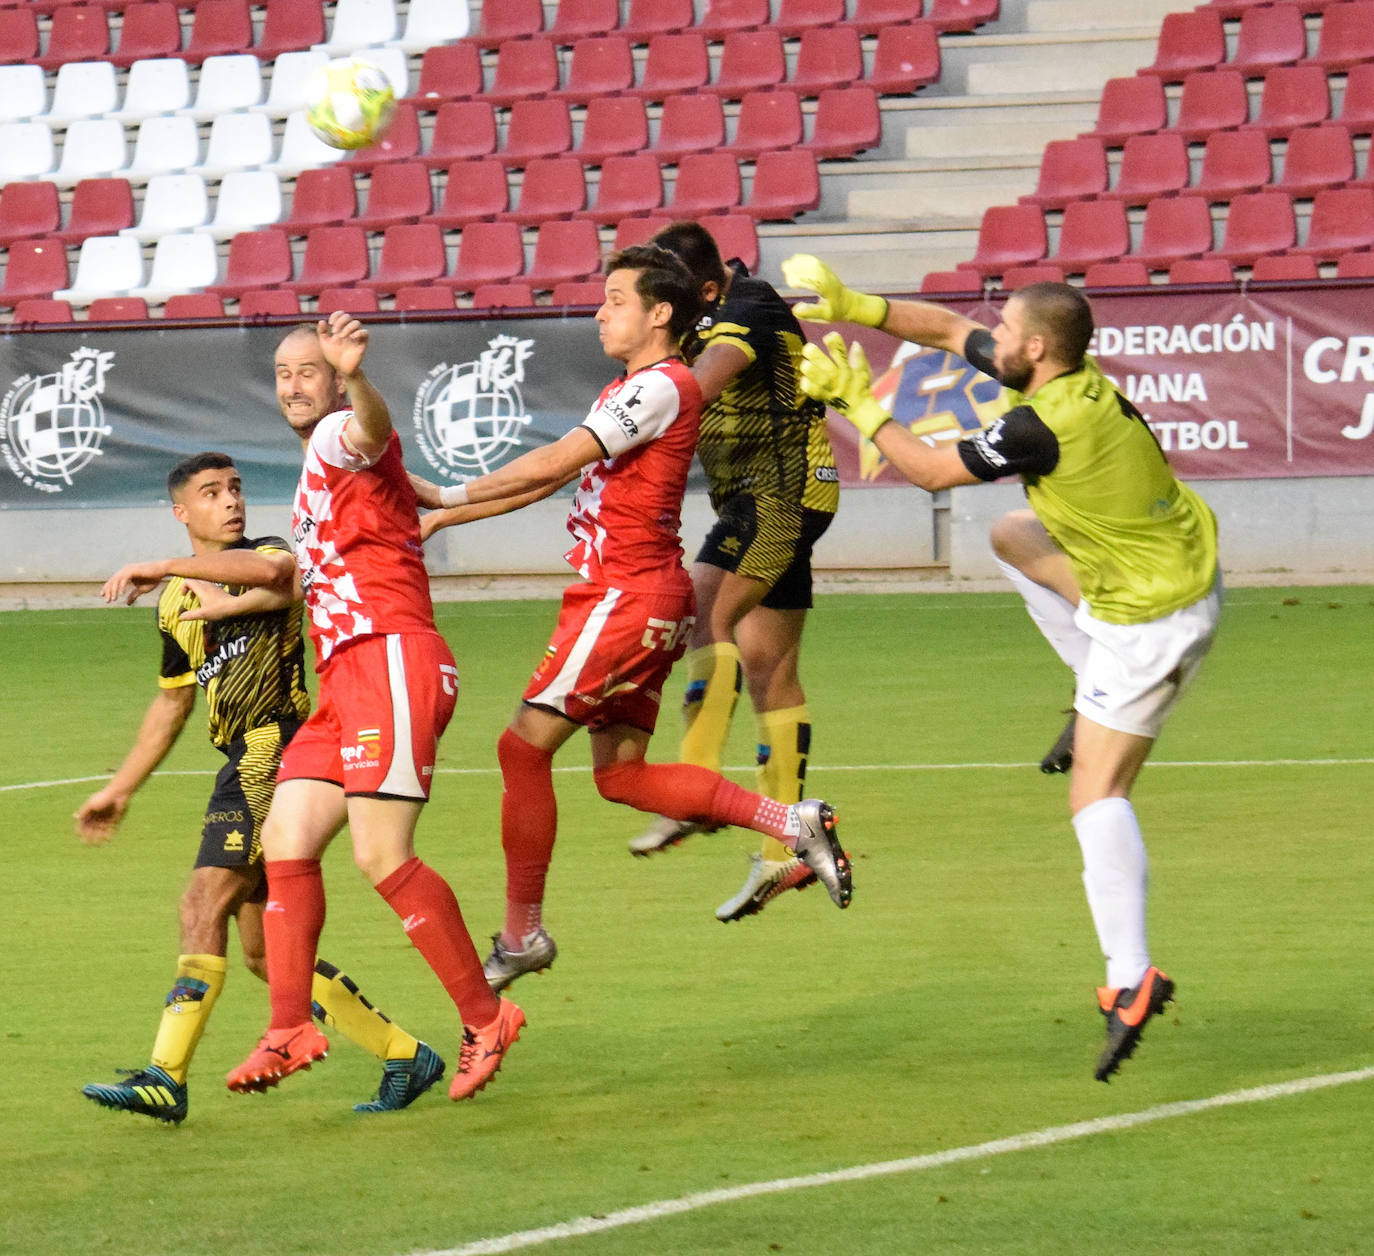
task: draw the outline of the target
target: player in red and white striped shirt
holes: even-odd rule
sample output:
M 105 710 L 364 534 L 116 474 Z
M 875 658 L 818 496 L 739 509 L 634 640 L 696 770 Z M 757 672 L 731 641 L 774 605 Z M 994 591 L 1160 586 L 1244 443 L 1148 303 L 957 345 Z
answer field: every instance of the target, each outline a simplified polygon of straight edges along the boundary
M 686 764 L 648 764 L 644 756 L 656 722 L 663 683 L 684 649 L 695 611 L 692 583 L 682 564 L 680 508 L 700 423 L 702 395 L 677 346 L 698 313 L 697 284 L 675 256 L 653 245 L 628 248 L 608 260 L 605 299 L 595 317 L 604 351 L 625 365 L 625 375 L 604 389 L 582 424 L 551 445 L 535 449 L 469 484 L 441 490 L 420 480 L 421 504 L 446 507 L 423 520 L 422 532 L 520 508 L 580 479 L 568 524 L 575 541 L 565 558 L 583 579 L 566 589 L 555 633 L 511 723 L 497 744 L 503 777 L 502 838 L 507 864 L 507 915 L 484 971 L 495 992 L 525 973 L 548 967 L 557 951 L 542 922 L 542 901 L 557 830 L 551 765 L 555 751 L 584 725 L 591 734 L 594 778 L 601 796 L 648 812 L 720 826 L 736 825 L 775 835 L 813 867 L 839 907 L 849 905 L 850 863 L 838 843 L 832 809 L 814 798 L 789 807 L 744 789 L 710 770 Z

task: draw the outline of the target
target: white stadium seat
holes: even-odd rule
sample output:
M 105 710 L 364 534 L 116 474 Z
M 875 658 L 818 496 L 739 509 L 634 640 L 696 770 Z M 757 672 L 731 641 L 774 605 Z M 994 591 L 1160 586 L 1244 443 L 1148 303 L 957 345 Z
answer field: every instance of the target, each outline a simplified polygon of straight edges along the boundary
M 0 124 L 37 118 L 45 114 L 47 106 L 47 93 L 44 73 L 41 67 L 32 64 L 0 66 Z
M 267 100 L 258 109 L 274 117 L 285 117 L 293 112 L 304 108 L 304 89 L 312 71 L 329 60 L 328 54 L 321 50 L 303 50 L 281 53 L 274 62 Z
M 202 121 L 212 120 L 224 112 L 252 109 L 263 101 L 262 64 L 255 55 L 244 53 L 208 57 L 202 64 L 194 104 L 182 111 Z
M 410 0 L 404 31 L 400 37 L 393 42 L 408 54 L 418 54 L 435 45 L 455 42 L 468 34 L 470 27 L 469 5 L 451 0 Z
M 212 123 L 204 161 L 191 169 L 211 179 L 219 179 L 231 171 L 262 167 L 272 162 L 276 151 L 271 119 L 265 113 L 242 111 L 220 114 Z
M 130 159 L 123 124 L 113 118 L 86 118 L 73 121 L 66 131 L 58 167 L 52 178 L 60 186 L 73 186 L 82 179 L 110 176 L 123 171 Z
M 183 172 L 196 165 L 200 158 L 200 144 L 198 128 L 194 119 L 186 116 L 150 116 L 139 125 L 133 157 L 125 174 L 133 182 L 145 181 L 155 174 Z
M 219 266 L 216 243 L 211 236 L 197 232 L 164 235 L 157 243 L 147 284 L 132 288 L 127 295 L 144 299 L 151 305 L 164 303 L 169 296 L 202 289 L 217 282 Z
M 46 116 L 49 125 L 63 125 L 78 119 L 108 116 L 114 111 L 118 98 L 118 90 L 115 66 L 105 61 L 69 62 L 58 68 L 51 105 Z
M 209 216 L 209 203 L 205 180 L 198 173 L 156 174 L 147 183 L 137 225 L 122 230 L 119 234 L 132 237 L 143 243 L 151 243 L 166 235 L 205 226 Z
M 54 298 L 67 301 L 74 306 L 83 306 L 100 297 L 122 296 L 143 284 L 144 268 L 142 247 L 136 239 L 122 236 L 93 236 L 82 243 L 78 257 L 76 274 L 72 287 L 54 292 Z
M 398 31 L 398 22 L 394 0 L 338 0 L 327 43 L 316 46 L 324 49 L 333 57 L 396 40 Z
M 120 108 L 109 115 L 127 123 L 138 122 L 156 115 L 169 114 L 190 104 L 191 90 L 187 64 L 181 58 L 140 58 L 130 68 L 124 95 Z
M 287 116 L 280 152 L 275 161 L 263 167 L 283 177 L 294 177 L 304 170 L 327 165 L 343 157 L 344 153 L 323 143 L 310 129 L 303 112 L 297 111 Z
M 49 177 L 54 169 L 55 153 L 51 129 L 43 121 L 0 123 L 0 183 L 18 180 Z

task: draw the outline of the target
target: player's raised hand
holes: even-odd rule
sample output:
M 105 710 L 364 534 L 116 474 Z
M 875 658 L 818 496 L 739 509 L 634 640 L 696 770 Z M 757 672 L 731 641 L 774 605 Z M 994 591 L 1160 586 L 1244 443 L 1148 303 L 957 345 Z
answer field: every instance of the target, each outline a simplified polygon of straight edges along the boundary
M 106 787 L 90 796 L 74 814 L 75 831 L 85 844 L 96 845 L 106 843 L 114 834 L 125 813 L 128 803 L 128 797 Z
M 848 322 L 879 328 L 887 318 L 888 304 L 885 298 L 855 291 L 847 287 L 823 261 L 811 254 L 796 254 L 786 259 L 780 267 L 788 287 L 807 289 L 818 294 L 818 302 L 797 304 L 792 311 L 799 319 L 822 322 Z
M 108 604 L 122 599 L 129 605 L 133 605 L 139 597 L 156 589 L 166 574 L 160 565 L 153 563 L 132 563 L 121 568 L 102 586 L 101 595 Z
M 861 344 L 856 341 L 847 348 L 844 338 L 839 332 L 830 332 L 823 338 L 825 349 L 810 343 L 804 347 L 800 378 L 802 390 L 809 396 L 826 404 L 841 414 L 865 436 L 872 440 L 877 430 L 892 417 L 871 393 L 871 370 Z
M 343 377 L 351 376 L 359 370 L 368 345 L 369 333 L 359 320 L 352 315 L 341 311 L 335 311 L 317 325 L 323 354 L 327 362 Z

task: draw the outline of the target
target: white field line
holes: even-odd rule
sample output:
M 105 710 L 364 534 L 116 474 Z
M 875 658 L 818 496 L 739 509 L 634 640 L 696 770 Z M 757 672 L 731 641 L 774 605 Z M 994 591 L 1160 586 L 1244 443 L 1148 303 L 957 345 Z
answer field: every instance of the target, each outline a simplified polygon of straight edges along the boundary
M 1021 770 L 1039 765 L 1029 762 L 967 762 L 961 763 L 887 764 L 842 764 L 810 765 L 807 772 L 947 772 L 973 770 Z M 1149 761 L 1146 768 L 1235 768 L 1292 766 L 1297 767 L 1337 767 L 1374 765 L 1374 758 L 1333 758 L 1311 759 L 1282 758 L 1278 759 L 1169 761 Z M 0 785 L 0 793 L 67 786 L 109 780 L 109 773 L 86 776 Z M 499 767 L 475 768 L 436 768 L 436 775 L 485 776 L 499 774 Z M 159 777 L 198 777 L 216 775 L 208 770 L 157 771 Z M 554 766 L 554 773 L 590 773 L 590 765 Z M 725 771 L 741 773 L 754 770 L 754 764 L 726 765 Z
M 1208 1098 L 1168 1103 L 1139 1111 L 1061 1125 L 940 1152 L 713 1190 L 467 1243 L 457 1247 L 411 1254 L 415 1256 L 490 1256 L 605 1231 L 755 1197 L 904 1173 L 913 1173 L 1128 1129 L 1220 1108 L 1262 1102 L 1374 1079 L 1374 1066 L 1356 1070 L 1308 1077 L 1215 1095 Z

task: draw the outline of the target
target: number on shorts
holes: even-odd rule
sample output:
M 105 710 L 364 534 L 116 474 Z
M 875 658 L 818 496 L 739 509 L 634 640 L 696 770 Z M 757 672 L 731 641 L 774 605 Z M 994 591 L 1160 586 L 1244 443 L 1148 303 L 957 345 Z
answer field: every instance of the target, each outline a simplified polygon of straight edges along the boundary
M 671 652 L 686 637 L 694 623 L 694 617 L 688 617 L 680 621 L 670 621 L 651 617 L 647 621 L 647 625 L 643 634 L 641 643 L 645 648 L 652 649 L 656 648 Z

